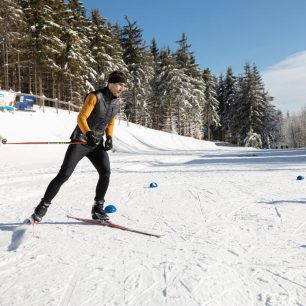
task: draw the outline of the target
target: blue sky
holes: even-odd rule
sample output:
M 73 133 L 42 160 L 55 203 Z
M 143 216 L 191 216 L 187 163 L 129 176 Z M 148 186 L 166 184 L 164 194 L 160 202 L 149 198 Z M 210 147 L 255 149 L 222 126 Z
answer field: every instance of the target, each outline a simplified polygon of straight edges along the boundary
M 301 52 L 306 51 L 306 0 L 183 0 L 156 0 L 152 1 L 140 0 L 117 0 L 113 1 L 99 0 L 82 0 L 89 15 L 91 9 L 95 8 L 99 9 L 101 15 L 109 20 L 113 24 L 118 21 L 121 26 L 126 25 L 125 15 L 132 21 L 136 21 L 138 26 L 143 30 L 143 38 L 149 44 L 154 37 L 160 49 L 169 46 L 173 52 L 178 48 L 176 41 L 180 39 L 183 32 L 187 34 L 188 41 L 199 65 L 203 69 L 207 67 L 217 76 L 225 71 L 229 65 L 234 69 L 235 74 L 243 73 L 243 67 L 246 62 L 255 63 L 260 71 L 264 74 L 269 70 L 269 86 L 274 91 L 272 83 L 277 83 L 277 76 L 272 82 L 271 71 L 281 63 L 296 54 L 300 58 Z M 293 105 L 292 101 L 286 105 L 278 100 L 275 104 L 284 111 L 298 111 L 306 102 L 304 98 L 304 102 L 300 100 Z M 278 93 L 271 92 L 273 97 Z

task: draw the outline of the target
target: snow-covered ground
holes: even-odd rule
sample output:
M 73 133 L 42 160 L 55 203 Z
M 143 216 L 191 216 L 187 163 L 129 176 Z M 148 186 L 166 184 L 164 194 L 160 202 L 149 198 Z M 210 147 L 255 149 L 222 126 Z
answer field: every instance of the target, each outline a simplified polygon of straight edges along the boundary
M 305 181 L 296 181 L 297 175 L 306 175 L 306 150 L 258 150 L 220 146 L 211 143 L 154 131 L 121 121 L 115 128 L 115 152 L 111 152 L 112 175 L 106 203 L 117 206 L 117 212 L 111 216 L 111 221 L 134 228 L 164 235 L 161 239 L 104 227 L 84 224 L 66 218 L 66 213 L 89 218 L 98 174 L 86 159 L 82 160 L 72 176 L 62 187 L 42 223 L 26 230 L 21 242 L 17 240 L 22 228 L 21 222 L 32 213 L 50 181 L 57 173 L 62 162 L 67 145 L 1 145 L 0 153 L 0 305 L 89 305 L 129 305 L 133 306 L 156 305 L 210 305 L 214 306 L 253 305 L 273 306 L 306 305 L 306 190 Z M 68 139 L 76 121 L 76 114 L 48 109 L 43 114 L 39 109 L 34 113 L 0 113 L 0 133 L 10 141 L 63 141 Z M 151 182 L 157 182 L 158 188 L 148 188 Z

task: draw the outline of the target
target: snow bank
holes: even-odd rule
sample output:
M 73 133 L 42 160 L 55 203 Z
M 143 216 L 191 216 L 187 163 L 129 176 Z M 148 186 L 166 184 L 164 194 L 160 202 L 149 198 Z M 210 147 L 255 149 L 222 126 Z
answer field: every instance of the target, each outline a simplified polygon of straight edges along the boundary
M 34 112 L 29 112 L 17 111 L 13 113 L 7 112 L 0 112 L 0 134 L 10 142 L 25 141 L 69 141 L 69 137 L 76 125 L 77 116 L 76 112 L 69 112 L 65 110 L 60 110 L 57 112 L 55 108 L 45 107 L 45 113 L 37 105 Z M 171 150 L 198 150 L 217 149 L 216 145 L 212 142 L 204 141 L 149 129 L 135 124 L 117 120 L 114 131 L 114 150 L 118 152 L 151 152 Z

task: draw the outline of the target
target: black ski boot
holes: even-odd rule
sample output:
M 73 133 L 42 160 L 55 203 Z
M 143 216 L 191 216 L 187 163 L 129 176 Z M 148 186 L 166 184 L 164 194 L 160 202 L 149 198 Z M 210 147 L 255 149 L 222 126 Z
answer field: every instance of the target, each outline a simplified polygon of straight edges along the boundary
M 96 220 L 107 221 L 109 220 L 109 217 L 106 213 L 103 208 L 104 208 L 104 201 L 96 201 L 92 208 L 91 212 L 92 216 L 92 219 Z
M 45 215 L 51 203 L 47 203 L 42 199 L 38 206 L 35 208 L 34 212 L 31 217 L 33 220 L 33 222 L 39 223 Z

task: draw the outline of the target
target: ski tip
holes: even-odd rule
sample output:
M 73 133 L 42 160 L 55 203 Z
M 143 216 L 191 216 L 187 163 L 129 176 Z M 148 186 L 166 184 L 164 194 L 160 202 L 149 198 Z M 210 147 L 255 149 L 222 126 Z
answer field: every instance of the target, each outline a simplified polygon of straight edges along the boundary
M 28 218 L 27 218 L 21 223 L 26 224 L 31 224 L 31 220 Z
M 34 225 L 34 224 L 38 224 L 39 222 L 36 221 L 36 219 L 35 221 L 31 215 L 30 217 L 25 219 L 23 222 L 23 224 Z
M 31 225 L 35 224 L 35 222 L 33 218 L 30 217 L 26 219 L 22 222 L 24 223 L 22 224 Z

